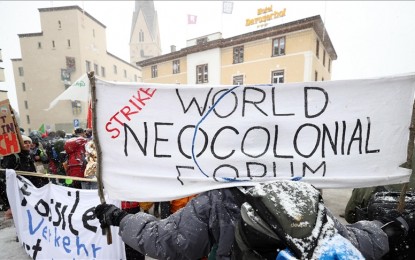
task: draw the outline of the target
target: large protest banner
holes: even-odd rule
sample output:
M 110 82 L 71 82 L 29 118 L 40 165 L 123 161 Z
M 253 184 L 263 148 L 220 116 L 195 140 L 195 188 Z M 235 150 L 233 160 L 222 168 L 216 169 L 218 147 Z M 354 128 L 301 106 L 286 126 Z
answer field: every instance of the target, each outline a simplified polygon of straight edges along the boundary
M 19 131 L 16 126 L 13 119 L 12 114 L 11 108 L 9 100 L 0 101 L 0 156 L 5 156 L 11 154 L 20 152 L 19 137 L 18 135 Z
M 415 85 L 415 74 L 401 76 L 373 79 L 260 85 L 228 86 L 127 83 L 107 82 L 96 78 L 96 95 L 97 131 L 103 152 L 102 161 L 102 174 L 104 186 L 110 197 L 125 200 L 150 201 L 168 200 L 213 189 L 273 180 L 299 178 L 321 188 L 348 188 L 407 182 L 411 171 L 398 167 L 406 161 Z
M 17 176 L 14 170 L 6 170 L 8 198 L 12 209 L 14 222 L 19 240 L 30 257 L 34 259 L 125 259 L 124 243 L 118 235 L 113 236 L 112 245 L 107 245 L 106 237 L 102 233 L 99 222 L 93 215 L 94 207 L 100 203 L 97 190 L 81 190 L 55 185 L 50 183 L 39 189 L 35 187 L 25 177 Z M 120 206 L 120 202 L 107 199 L 107 202 Z M 112 234 L 118 234 L 118 227 L 112 227 Z

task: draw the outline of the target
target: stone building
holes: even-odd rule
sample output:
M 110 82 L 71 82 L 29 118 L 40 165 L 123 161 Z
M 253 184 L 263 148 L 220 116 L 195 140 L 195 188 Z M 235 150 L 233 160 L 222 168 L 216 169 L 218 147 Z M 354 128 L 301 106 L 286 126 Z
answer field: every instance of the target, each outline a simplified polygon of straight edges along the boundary
M 28 133 L 32 130 L 37 130 L 43 124 L 51 130 L 64 130 L 71 133 L 74 128 L 74 122 L 80 122 L 79 126 L 86 127 L 87 103 L 74 100 L 61 101 L 49 111 L 45 111 L 51 102 L 75 81 L 87 72 L 92 71 L 104 80 L 129 82 L 141 82 L 141 72 L 138 67 L 127 62 L 107 51 L 106 34 L 106 26 L 78 6 L 66 6 L 64 7 L 42 8 L 38 9 L 40 14 L 41 32 L 22 34 L 18 35 L 20 43 L 21 58 L 12 59 L 13 69 L 20 116 L 20 125 Z
M 262 84 L 292 82 L 323 81 L 331 79 L 332 63 L 338 57 L 320 16 L 319 15 L 255 31 L 225 39 L 220 32 L 188 40 L 187 47 L 177 51 L 173 47 L 171 53 L 144 60 L 137 63 L 142 69 L 143 82 L 150 83 L 158 83 L 232 85 L 241 84 Z

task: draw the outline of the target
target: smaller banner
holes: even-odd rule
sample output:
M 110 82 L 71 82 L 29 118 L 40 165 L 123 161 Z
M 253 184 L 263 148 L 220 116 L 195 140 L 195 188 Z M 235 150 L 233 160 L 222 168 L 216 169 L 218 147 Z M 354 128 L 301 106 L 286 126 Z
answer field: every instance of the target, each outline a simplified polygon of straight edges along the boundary
M 18 134 L 19 130 L 16 126 L 13 119 L 11 111 L 11 107 L 8 98 L 7 100 L 0 101 L 0 156 L 5 156 L 10 154 L 19 153 L 20 151 L 19 138 Z
M 98 220 L 94 216 L 94 207 L 100 203 L 97 190 L 82 190 L 55 185 L 50 183 L 42 188 L 37 188 L 28 180 L 21 176 L 16 176 L 15 171 L 7 169 L 6 173 L 7 183 L 7 193 L 13 214 L 13 218 L 19 240 L 30 257 L 34 259 L 125 259 L 125 253 L 124 244 L 118 234 L 118 227 L 111 227 L 112 237 L 112 244 L 107 246 L 107 238 L 103 233 Z M 106 199 L 107 203 L 120 206 L 120 201 L 113 201 Z

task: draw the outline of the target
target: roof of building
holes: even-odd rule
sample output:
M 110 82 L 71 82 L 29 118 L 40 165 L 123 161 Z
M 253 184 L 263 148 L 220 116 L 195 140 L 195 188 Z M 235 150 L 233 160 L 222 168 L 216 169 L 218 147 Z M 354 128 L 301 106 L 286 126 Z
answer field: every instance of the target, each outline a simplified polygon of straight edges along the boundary
M 90 18 L 99 24 L 103 27 L 106 28 L 106 26 L 99 21 L 87 12 L 78 6 L 74 5 L 76 6 L 64 6 L 60 7 L 42 8 L 38 8 L 39 12 L 50 12 L 54 11 L 71 10 L 76 9 L 83 13 Z
M 106 26 L 93 17 L 88 13 L 78 6 L 64 6 L 62 7 L 42 8 L 38 8 L 39 12 L 50 12 L 55 11 L 74 10 L 78 10 L 83 13 L 94 21 L 101 25 L 105 30 Z M 107 54 L 112 57 L 115 58 L 121 62 L 132 67 L 136 69 L 141 70 L 142 69 L 133 64 L 127 62 L 111 53 L 110 54 L 107 50 Z M 18 34 L 19 38 L 30 37 L 43 36 L 43 32 L 39 32 L 37 33 L 32 33 Z M 16 58 L 18 59 L 10 59 L 13 61 L 19 61 L 23 60 L 20 58 Z
M 313 28 L 319 37 L 332 60 L 337 60 L 337 55 L 333 46 L 320 15 L 314 16 L 275 26 L 255 31 L 225 39 L 219 39 L 206 42 L 202 44 L 187 47 L 178 51 L 158 56 L 138 62 L 137 63 L 138 66 L 147 66 L 175 59 L 177 59 L 190 54 L 216 48 L 222 48 L 236 45 L 278 35 L 282 35 L 288 33 L 306 29 Z

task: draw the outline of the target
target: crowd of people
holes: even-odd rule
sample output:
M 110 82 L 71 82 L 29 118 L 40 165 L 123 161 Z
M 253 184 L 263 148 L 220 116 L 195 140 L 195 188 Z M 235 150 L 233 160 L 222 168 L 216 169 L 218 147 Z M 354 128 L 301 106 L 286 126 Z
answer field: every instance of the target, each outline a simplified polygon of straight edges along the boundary
M 304 248 L 295 248 L 296 243 L 287 242 L 287 237 L 291 237 L 292 228 L 282 228 L 287 236 L 276 235 L 267 229 L 270 237 L 264 238 L 260 236 L 252 239 L 249 232 L 258 235 L 268 223 L 257 222 L 266 215 L 255 215 L 257 211 L 252 211 L 252 203 L 243 194 L 252 193 L 253 187 L 229 188 L 209 191 L 196 195 L 171 201 L 155 202 L 141 202 L 123 201 L 120 208 L 105 203 L 96 206 L 95 213 L 103 228 L 111 225 L 120 227 L 119 234 L 125 243 L 127 259 L 145 259 L 145 254 L 160 259 L 281 259 L 285 249 L 297 250 L 297 256 L 288 250 L 290 256 L 304 258 Z M 14 169 L 18 171 L 45 173 L 91 179 L 95 179 L 97 155 L 91 129 L 76 128 L 71 136 L 60 130 L 42 135 L 34 130 L 27 136 L 22 134 L 23 144 L 20 153 L 6 156 L 1 160 L 1 167 L 5 169 Z M 368 221 L 355 219 L 355 206 L 363 207 L 362 201 L 367 201 L 374 191 L 372 187 L 367 190 L 355 190 L 346 209 L 346 219 L 351 225 L 343 225 L 321 204 L 314 206 L 323 212 L 307 217 L 324 219 L 319 231 L 323 233 L 314 239 L 318 240 L 326 236 L 328 230 L 334 230 L 359 253 L 348 256 L 369 259 L 380 259 L 390 256 L 392 250 L 406 250 L 399 246 L 403 240 L 410 249 L 415 248 L 415 244 L 406 238 L 415 236 L 415 222 L 413 213 L 403 215 L 396 211 L 382 218 Z M 42 187 L 50 181 L 55 184 L 81 189 L 97 189 L 97 181 L 82 181 L 70 179 L 46 178 L 28 175 L 24 176 L 37 187 Z M 8 217 L 12 217 L 7 197 L 5 178 L 2 177 L 0 191 L 2 207 Z M 283 214 L 275 214 L 282 210 L 273 208 L 270 212 L 270 219 L 280 225 L 285 225 Z M 243 227 L 251 225 L 256 226 L 245 235 Z M 337 251 L 330 259 L 342 259 Z M 277 185 L 290 187 L 295 185 L 282 183 Z M 314 190 L 305 184 L 301 189 Z M 290 205 L 290 207 L 301 207 L 298 205 Z M 299 244 L 304 247 L 305 240 Z M 292 196 L 293 192 L 284 195 Z M 154 209 L 150 215 L 150 208 Z M 316 250 L 314 246 L 312 256 Z M 320 244 L 314 241 L 313 245 Z M 285 192 L 280 192 L 277 197 Z M 314 227 L 318 226 L 316 221 Z
M 21 134 L 23 143 L 19 153 L 7 155 L 1 158 L 1 168 L 6 169 L 13 169 L 17 171 L 39 173 L 45 173 L 61 175 L 65 176 L 84 177 L 84 172 L 86 168 L 88 159 L 91 155 L 87 151 L 87 144 L 93 143 L 91 129 L 85 130 L 77 127 L 71 135 L 66 134 L 64 130 L 50 131 L 42 134 L 38 131 L 33 131 L 26 135 L 22 132 Z M 80 184 L 69 179 L 46 178 L 36 176 L 24 175 L 36 187 L 40 188 L 50 182 L 60 185 L 77 188 L 82 188 Z M 5 216 L 12 217 L 10 206 L 7 198 L 5 177 L 2 174 L 1 181 L 1 188 L 0 193 L 1 197 L 2 209 L 6 211 Z M 69 150 L 66 144 L 70 144 L 75 142 L 80 144 L 75 151 Z
M 4 169 L 13 169 L 17 171 L 38 173 L 42 173 L 91 179 L 91 181 L 83 181 L 61 178 L 48 178 L 28 175 L 24 175 L 35 187 L 39 188 L 49 183 L 80 189 L 97 189 L 96 172 L 97 154 L 93 140 L 92 129 L 75 128 L 72 134 L 67 134 L 64 130 L 50 131 L 42 134 L 38 131 L 31 131 L 27 136 L 21 129 L 21 135 L 23 140 L 23 144 L 19 153 L 5 156 L 1 159 L 0 166 Z M 130 213 L 136 213 L 142 211 L 148 213 L 152 209 L 152 214 L 158 218 L 164 219 L 184 206 L 193 196 L 171 201 L 159 202 L 142 202 L 122 201 L 122 209 Z M 5 211 L 5 218 L 12 218 L 12 213 L 7 196 L 5 174 L 0 175 L 0 202 L 1 210 Z M 144 255 L 126 245 L 126 251 L 127 259 L 145 259 Z

